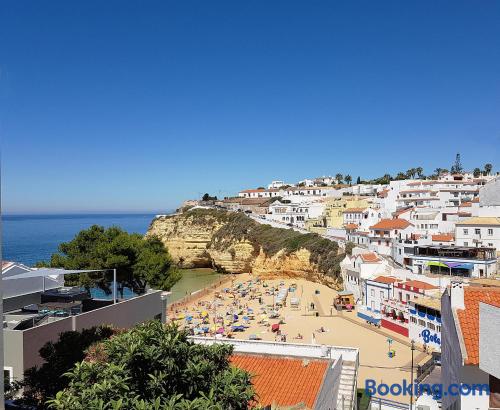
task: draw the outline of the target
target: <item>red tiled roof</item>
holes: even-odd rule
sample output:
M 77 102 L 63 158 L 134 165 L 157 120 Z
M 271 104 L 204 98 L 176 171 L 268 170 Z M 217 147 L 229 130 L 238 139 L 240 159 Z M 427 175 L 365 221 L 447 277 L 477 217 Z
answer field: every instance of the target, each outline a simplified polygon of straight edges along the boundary
M 447 233 L 449 234 L 442 233 L 444 234 L 438 234 L 432 235 L 432 241 L 441 242 L 451 242 L 454 240 L 454 236 L 455 235 Z
M 496 306 L 500 306 L 500 288 L 488 287 L 464 287 L 464 303 L 465 309 L 458 309 L 457 314 L 467 354 L 466 364 L 479 365 L 479 301 Z
M 375 253 L 371 252 L 367 253 L 363 253 L 359 255 L 363 261 L 364 262 L 379 262 L 380 260 L 380 259 Z
M 348 208 L 343 211 L 343 213 L 360 213 L 364 212 L 367 208 Z
M 370 227 L 370 229 L 379 230 L 405 229 L 406 228 L 411 225 L 413 225 L 411 223 L 404 219 L 396 218 L 398 219 L 383 219 L 381 220 L 376 224 Z
M 246 370 L 253 376 L 252 383 L 256 392 L 258 403 L 263 406 L 274 404 L 281 406 L 291 406 L 302 402 L 309 408 L 313 408 L 316 399 L 320 391 L 322 383 L 328 368 L 331 364 L 329 360 L 286 358 L 266 355 L 234 354 L 231 358 L 231 363 L 238 368 Z
M 380 276 L 376 278 L 373 280 L 380 283 L 384 283 L 388 284 L 398 282 L 399 280 L 398 278 L 392 277 Z
M 394 213 L 393 211 L 393 216 L 398 217 L 396 216 L 400 216 L 400 215 L 413 210 L 413 207 L 409 207 L 411 208 L 404 208 L 397 210 Z
M 345 225 L 345 229 L 354 230 L 352 229 L 357 229 L 358 227 L 358 225 L 354 223 L 350 223 Z
M 408 286 L 409 286 L 422 290 L 438 289 L 438 287 L 430 284 L 426 282 L 415 280 L 410 280 L 405 282 L 401 285 Z
M 242 193 L 249 193 L 266 192 L 279 192 L 279 189 L 275 188 L 270 188 L 272 189 L 249 189 L 241 191 L 239 192 Z

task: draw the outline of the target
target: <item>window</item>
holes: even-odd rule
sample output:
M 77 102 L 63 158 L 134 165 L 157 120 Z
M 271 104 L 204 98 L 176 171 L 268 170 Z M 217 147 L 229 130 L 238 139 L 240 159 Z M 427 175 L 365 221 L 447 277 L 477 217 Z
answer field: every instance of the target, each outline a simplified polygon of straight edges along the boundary
M 464 246 L 467 247 L 468 247 L 468 242 L 464 242 Z
M 411 316 L 410 318 L 410 322 L 415 324 L 417 323 L 417 319 L 415 317 Z
M 426 325 L 426 324 L 425 320 L 419 319 L 418 320 L 418 324 L 423 327 L 427 326 Z
M 406 302 L 409 302 L 410 298 L 410 294 L 407 294 L 406 297 Z
M 380 291 L 380 299 L 383 300 L 385 298 L 384 291 Z
M 435 325 L 433 323 L 429 322 L 428 321 L 427 326 L 428 328 L 432 330 L 435 330 Z
M 493 235 L 493 230 L 494 229 L 490 228 L 488 230 L 488 235 L 491 236 Z
M 440 333 L 441 331 L 441 326 L 439 325 L 436 326 L 436 331 Z
M 374 297 L 375 295 L 375 291 L 373 288 L 371 291 L 371 296 Z
M 476 228 L 475 230 L 475 234 L 478 235 L 480 235 L 481 231 L 480 228 Z
M 464 235 L 468 235 L 468 229 L 463 229 L 463 233 Z

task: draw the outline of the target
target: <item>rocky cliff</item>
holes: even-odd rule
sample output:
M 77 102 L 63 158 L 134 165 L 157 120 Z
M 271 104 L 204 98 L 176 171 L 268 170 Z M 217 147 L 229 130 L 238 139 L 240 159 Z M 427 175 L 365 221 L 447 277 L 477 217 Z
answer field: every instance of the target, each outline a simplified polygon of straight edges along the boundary
M 250 272 L 263 276 L 279 276 L 302 277 L 335 287 L 339 286 L 339 264 L 343 257 L 336 243 L 326 240 L 315 234 L 301 234 L 291 230 L 273 228 L 267 225 L 261 225 L 244 215 L 214 210 L 195 209 L 184 213 L 154 218 L 146 235 L 159 237 L 168 249 L 175 262 L 184 268 L 201 267 L 212 267 L 220 271 L 233 273 Z

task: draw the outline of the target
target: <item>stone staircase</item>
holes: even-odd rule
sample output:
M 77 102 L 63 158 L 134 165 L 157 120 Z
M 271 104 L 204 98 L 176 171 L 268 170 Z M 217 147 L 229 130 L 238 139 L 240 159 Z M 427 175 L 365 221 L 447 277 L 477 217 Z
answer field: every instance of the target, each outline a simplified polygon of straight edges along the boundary
M 337 410 L 350 410 L 354 408 L 354 404 L 353 400 L 356 400 L 356 392 L 354 388 L 356 384 L 356 379 L 357 377 L 355 363 L 347 361 L 343 361 L 342 366 L 340 377 L 340 384 L 338 394 Z

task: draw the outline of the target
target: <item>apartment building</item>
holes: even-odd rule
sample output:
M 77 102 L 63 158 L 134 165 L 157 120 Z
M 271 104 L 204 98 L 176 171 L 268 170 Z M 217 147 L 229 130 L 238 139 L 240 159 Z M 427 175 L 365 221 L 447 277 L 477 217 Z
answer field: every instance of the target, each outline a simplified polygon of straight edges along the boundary
M 498 255 L 500 252 L 500 217 L 472 217 L 456 223 L 455 236 L 457 245 L 467 247 L 486 247 L 495 248 Z
M 450 387 L 462 389 L 468 394 L 449 395 L 443 395 L 441 408 L 445 410 L 471 409 L 486 410 L 500 408 L 500 368 L 499 364 L 500 351 L 497 337 L 500 333 L 500 287 L 466 286 L 461 282 L 453 282 L 449 288 L 445 291 L 441 299 L 442 325 L 442 346 L 441 350 L 442 372 L 441 380 L 444 391 L 448 391 Z

